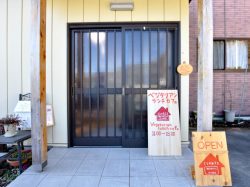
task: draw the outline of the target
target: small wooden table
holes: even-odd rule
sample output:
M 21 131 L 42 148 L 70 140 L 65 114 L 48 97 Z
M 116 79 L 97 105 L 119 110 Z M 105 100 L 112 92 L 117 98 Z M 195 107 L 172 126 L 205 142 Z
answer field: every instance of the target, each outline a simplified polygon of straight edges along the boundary
M 21 149 L 25 148 L 23 146 L 23 141 L 27 140 L 27 139 L 31 138 L 31 131 L 29 130 L 20 130 L 22 131 L 18 131 L 16 135 L 12 137 L 6 137 L 3 135 L 0 136 L 0 144 L 12 144 L 17 143 L 18 150 L 18 154 L 19 170 L 21 174 L 22 172 L 22 166 Z

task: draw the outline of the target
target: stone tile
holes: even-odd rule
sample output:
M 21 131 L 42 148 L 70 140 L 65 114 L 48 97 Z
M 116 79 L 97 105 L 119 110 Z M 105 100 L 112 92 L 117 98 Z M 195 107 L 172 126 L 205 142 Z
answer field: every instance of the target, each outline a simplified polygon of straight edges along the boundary
M 190 176 L 191 166 L 194 165 L 194 161 L 192 160 L 177 160 L 177 162 L 179 166 L 183 172 L 185 176 L 189 177 Z
M 68 186 L 69 187 L 98 187 L 100 180 L 100 176 L 73 176 Z
M 161 187 L 171 187 L 169 186 L 174 187 L 193 187 L 193 186 L 187 178 L 183 177 L 159 177 L 159 180 Z
M 129 187 L 129 177 L 102 177 L 100 182 L 99 187 Z
M 109 152 L 110 151 L 109 148 L 94 148 L 96 149 L 92 148 L 94 149 L 90 149 L 85 159 L 88 160 L 106 160 Z
M 151 156 L 153 160 L 175 160 L 175 156 Z
M 133 160 L 138 160 L 136 159 L 141 160 L 146 160 L 153 159 L 152 157 L 148 156 L 148 149 L 146 148 L 131 148 L 130 151 L 130 159 Z
M 105 167 L 102 175 L 105 176 L 129 176 L 129 160 L 108 160 L 105 165 Z
M 119 149 L 115 150 L 117 149 L 114 149 L 110 150 L 110 151 L 108 155 L 108 158 L 106 159 L 117 159 L 122 160 L 120 159 L 128 160 L 130 155 L 130 153 L 129 149 L 125 149 L 123 150 Z
M 187 178 L 189 182 L 191 187 L 196 187 L 195 180 L 194 181 L 190 175 L 188 178 L 187 176 Z M 214 186 L 209 186 L 212 187 Z
M 51 167 L 56 165 L 59 161 L 60 160 L 62 159 L 54 158 L 48 158 L 47 162 L 47 166 L 46 167 L 48 166 Z
M 191 187 L 196 187 L 195 180 L 189 178 L 192 178 L 190 177 L 188 178 L 187 176 L 187 180 L 188 180 Z M 232 186 L 235 187 L 244 187 L 242 186 L 237 186 L 233 184 Z M 220 186 L 208 186 L 211 187 L 222 187 Z M 247 187 L 250 185 L 245 186 Z
M 48 174 L 49 171 L 53 169 L 55 165 L 59 162 L 59 159 L 55 159 L 51 158 L 49 159 L 48 160 L 48 164 L 44 169 L 43 173 L 46 174 Z M 38 172 L 34 170 L 33 166 L 30 166 L 29 168 L 22 173 L 22 174 L 26 175 L 24 174 L 41 174 L 41 172 Z
M 60 160 L 49 172 L 48 171 L 49 175 L 74 175 L 75 173 L 79 167 L 81 163 L 81 161 L 77 160 L 75 160 L 71 159 L 72 160 L 67 159 L 65 160 L 64 159 Z
M 106 160 L 84 160 L 81 164 L 77 171 L 76 171 L 75 175 L 79 175 L 94 176 L 101 176 L 102 173 L 105 166 Z
M 156 176 L 156 172 L 153 160 L 131 160 L 130 163 L 130 176 L 147 176 L 151 177 Z
M 55 147 L 57 148 L 52 148 L 48 153 L 48 158 L 61 159 L 65 154 L 68 150 L 68 148 L 63 148 Z
M 157 177 L 131 177 L 130 180 L 130 187 L 160 187 L 160 185 L 159 181 Z
M 193 151 L 192 153 L 191 149 L 186 146 L 182 146 L 182 156 L 176 156 L 175 158 L 178 160 L 194 160 Z
M 46 176 L 41 182 L 38 187 L 67 187 L 67 186 L 70 181 L 72 177 L 73 176 Z
M 39 183 L 45 178 L 46 174 L 40 173 L 42 174 L 32 175 L 23 175 L 23 174 L 18 177 L 7 186 L 9 187 L 34 187 L 38 186 Z
M 123 151 L 124 150 L 128 151 L 132 148 L 119 147 L 112 147 L 108 149 L 110 150 L 108 151 L 115 151 L 113 150 L 118 151 Z
M 179 177 L 183 176 L 183 177 L 185 176 L 184 173 L 180 167 L 176 160 L 154 160 L 154 162 L 157 173 L 158 176 L 162 176 L 163 178 L 163 176 L 174 177 Z
M 32 165 L 30 167 L 25 170 L 22 174 L 23 175 L 34 175 L 47 174 L 47 171 L 46 173 L 44 172 L 40 172 L 35 170 Z
M 98 148 L 97 146 L 97 148 L 93 147 L 94 148 L 87 148 L 90 150 L 87 152 L 95 153 L 99 153 L 108 152 L 113 149 L 114 149 L 116 148 L 102 147 Z
M 69 149 L 63 157 L 63 159 L 72 159 L 83 160 L 86 156 L 89 151 L 89 149 L 85 148 L 69 148 Z

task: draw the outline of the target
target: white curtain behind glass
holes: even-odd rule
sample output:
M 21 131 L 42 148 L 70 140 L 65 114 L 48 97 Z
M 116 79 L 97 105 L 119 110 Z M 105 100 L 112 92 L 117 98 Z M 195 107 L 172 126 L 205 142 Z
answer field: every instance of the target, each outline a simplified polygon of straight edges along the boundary
M 248 58 L 248 45 L 247 41 L 231 40 L 233 41 L 226 41 L 226 60 L 227 58 L 226 64 L 226 68 L 229 69 L 243 69 L 247 68 Z

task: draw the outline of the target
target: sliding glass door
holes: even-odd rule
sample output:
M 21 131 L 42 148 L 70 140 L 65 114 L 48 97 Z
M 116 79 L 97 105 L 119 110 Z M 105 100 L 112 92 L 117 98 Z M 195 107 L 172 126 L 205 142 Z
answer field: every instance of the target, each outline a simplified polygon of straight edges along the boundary
M 73 146 L 113 146 L 136 147 L 147 147 L 147 109 L 146 94 L 148 89 L 174 89 L 177 85 L 175 69 L 178 62 L 177 27 L 172 25 L 162 27 L 130 26 L 95 28 L 90 27 L 70 30 L 70 87 L 71 91 L 70 100 L 71 107 L 70 126 L 72 141 Z

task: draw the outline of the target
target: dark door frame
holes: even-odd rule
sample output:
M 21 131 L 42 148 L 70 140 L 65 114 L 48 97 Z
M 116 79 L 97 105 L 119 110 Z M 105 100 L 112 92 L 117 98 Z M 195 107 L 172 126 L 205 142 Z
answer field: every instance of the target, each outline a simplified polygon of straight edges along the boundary
M 112 22 L 91 22 L 89 23 L 68 23 L 67 26 L 67 121 L 68 141 L 67 145 L 68 147 L 72 147 L 73 146 L 73 142 L 72 131 L 73 131 L 72 124 L 73 121 L 72 100 L 71 98 L 74 91 L 72 89 L 71 74 L 72 76 L 71 57 L 71 47 L 72 41 L 71 32 L 83 29 L 91 29 L 112 28 L 110 29 L 117 28 L 122 28 L 131 27 L 133 26 L 134 28 L 139 27 L 147 26 L 154 27 L 162 27 L 167 26 L 165 27 L 177 29 L 178 36 L 175 40 L 175 47 L 178 50 L 174 50 L 176 54 L 174 55 L 176 59 L 174 60 L 175 64 L 174 65 L 176 69 L 178 65 L 180 60 L 180 23 L 178 22 L 124 22 L 120 23 Z M 179 76 L 175 75 L 175 88 L 179 90 L 180 90 Z

